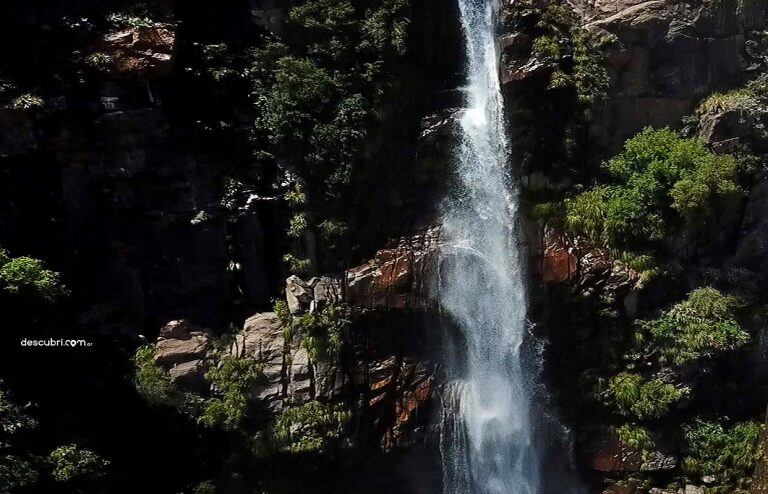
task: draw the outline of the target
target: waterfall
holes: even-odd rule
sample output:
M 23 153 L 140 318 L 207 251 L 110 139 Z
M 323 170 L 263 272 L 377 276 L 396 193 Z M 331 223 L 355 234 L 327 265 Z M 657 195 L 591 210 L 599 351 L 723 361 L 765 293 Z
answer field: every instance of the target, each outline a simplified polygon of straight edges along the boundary
M 526 298 L 515 226 L 518 212 L 518 193 L 515 181 L 508 173 L 508 142 L 505 130 L 504 104 L 500 88 L 495 30 L 496 8 L 494 0 L 458 0 L 466 51 L 466 103 L 461 122 L 461 134 L 455 150 L 455 175 L 452 190 L 441 207 L 444 238 L 439 272 L 440 306 L 465 336 L 462 358 L 450 368 L 454 374 L 443 399 L 440 446 L 442 457 L 444 493 L 449 494 L 523 494 L 540 492 L 538 455 L 532 443 L 531 409 L 533 386 L 529 383 L 521 349 L 526 328 Z

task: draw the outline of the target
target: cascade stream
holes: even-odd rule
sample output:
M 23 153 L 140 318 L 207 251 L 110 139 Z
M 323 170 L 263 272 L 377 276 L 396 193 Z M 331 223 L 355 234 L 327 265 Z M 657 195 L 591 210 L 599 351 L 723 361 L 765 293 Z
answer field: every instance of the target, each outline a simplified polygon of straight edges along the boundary
M 444 493 L 449 494 L 526 494 L 539 492 L 539 459 L 532 442 L 531 408 L 533 389 L 523 363 L 522 345 L 526 327 L 526 297 L 515 225 L 518 212 L 517 184 L 508 172 L 508 147 L 496 45 L 496 6 L 494 0 L 458 0 L 466 53 L 465 107 L 461 119 L 461 132 L 454 153 L 455 178 L 452 189 L 442 206 L 442 223 L 445 243 L 442 249 L 439 286 L 441 307 L 463 333 L 465 346 L 461 360 L 452 364 L 453 379 L 444 396 L 441 441 Z

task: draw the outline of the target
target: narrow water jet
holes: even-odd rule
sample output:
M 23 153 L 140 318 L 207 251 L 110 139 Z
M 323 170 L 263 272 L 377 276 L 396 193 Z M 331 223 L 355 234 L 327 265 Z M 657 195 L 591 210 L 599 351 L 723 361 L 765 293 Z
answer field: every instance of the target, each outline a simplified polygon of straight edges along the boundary
M 447 387 L 443 401 L 441 427 L 441 447 L 444 493 L 449 494 L 527 494 L 540 492 L 539 456 L 532 440 L 533 430 L 531 408 L 536 383 L 529 382 L 522 351 L 526 325 L 526 298 L 516 225 L 518 212 L 518 186 L 509 172 L 509 153 L 496 45 L 496 6 L 494 0 L 458 0 L 466 51 L 466 104 L 461 123 L 461 134 L 454 153 L 455 174 L 453 188 L 442 204 L 442 222 L 445 246 L 442 250 L 439 274 L 440 306 L 462 332 L 465 342 L 465 354 L 451 367 L 452 381 Z

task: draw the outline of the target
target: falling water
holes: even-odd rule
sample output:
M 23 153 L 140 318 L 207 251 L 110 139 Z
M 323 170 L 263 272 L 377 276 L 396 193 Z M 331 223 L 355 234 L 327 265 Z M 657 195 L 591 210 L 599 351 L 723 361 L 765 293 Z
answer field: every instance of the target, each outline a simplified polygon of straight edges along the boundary
M 455 379 L 446 391 L 443 407 L 441 445 L 445 494 L 526 494 L 539 492 L 538 456 L 532 444 L 531 402 L 532 389 L 520 354 L 526 326 L 526 300 L 515 228 L 518 205 L 516 184 L 507 173 L 508 152 L 503 103 L 499 82 L 495 30 L 496 7 L 493 0 L 458 0 L 466 49 L 466 108 L 463 113 L 460 140 L 455 151 L 456 176 L 453 190 L 444 203 L 442 221 L 446 242 L 441 254 L 440 283 L 440 305 L 463 332 L 466 348 L 465 356 L 454 366 Z

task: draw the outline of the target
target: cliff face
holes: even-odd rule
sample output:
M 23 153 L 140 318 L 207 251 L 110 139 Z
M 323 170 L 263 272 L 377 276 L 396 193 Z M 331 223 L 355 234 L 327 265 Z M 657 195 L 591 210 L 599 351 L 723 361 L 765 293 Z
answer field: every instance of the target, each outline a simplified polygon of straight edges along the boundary
M 0 63 L 0 241 L 12 256 L 40 257 L 61 274 L 73 294 L 53 322 L 15 313 L 3 375 L 27 399 L 43 403 L 46 431 L 63 426 L 62 440 L 81 440 L 110 452 L 114 467 L 103 492 L 136 491 L 135 470 L 158 472 L 165 459 L 169 473 L 158 488 L 166 492 L 190 491 L 209 479 L 226 491 L 310 492 L 352 489 L 380 492 L 422 492 L 438 490 L 436 413 L 442 383 L 441 362 L 452 330 L 436 309 L 434 280 L 441 232 L 433 226 L 448 179 L 461 103 L 461 53 L 455 6 L 433 1 L 304 2 L 255 0 L 216 7 L 198 2 L 153 2 L 149 14 L 131 3 L 59 2 L 44 9 L 18 1 L 2 7 L 0 38 L 9 53 Z M 662 492 L 659 488 L 725 488 L 731 469 L 710 475 L 684 435 L 697 416 L 722 422 L 725 429 L 760 417 L 767 400 L 762 348 L 766 287 L 766 97 L 757 86 L 709 100 L 710 95 L 738 89 L 768 70 L 768 6 L 758 1 L 518 1 L 501 3 L 502 79 L 517 170 L 524 190 L 524 233 L 531 262 L 532 315 L 545 349 L 544 377 L 555 407 L 575 433 L 577 465 L 593 492 Z M 745 169 L 736 208 L 718 210 L 701 230 L 683 228 L 659 242 L 664 275 L 654 277 L 619 250 L 575 230 L 555 212 L 607 175 L 600 163 L 621 151 L 623 143 L 646 126 L 669 126 L 701 139 L 713 156 L 736 156 Z M 742 297 L 744 304 L 734 317 L 749 335 L 749 344 L 694 362 L 664 364 L 657 353 L 636 357 L 635 325 L 653 320 L 703 285 Z M 124 422 L 135 415 L 153 425 L 163 447 L 141 462 L 138 440 L 120 450 L 124 436 L 82 414 L 110 414 L 110 403 L 73 403 L 62 414 L 54 405 L 63 395 L 48 378 L 62 370 L 84 386 L 78 397 L 121 398 Z M 620 373 L 689 390 L 664 419 L 626 415 L 608 385 Z M 96 340 L 109 357 L 88 357 L 71 372 L 67 359 L 56 359 L 48 372 L 35 354 L 21 359 L 13 353 L 19 336 L 60 335 L 62 331 Z M 663 439 L 652 446 L 618 433 L 634 426 Z

